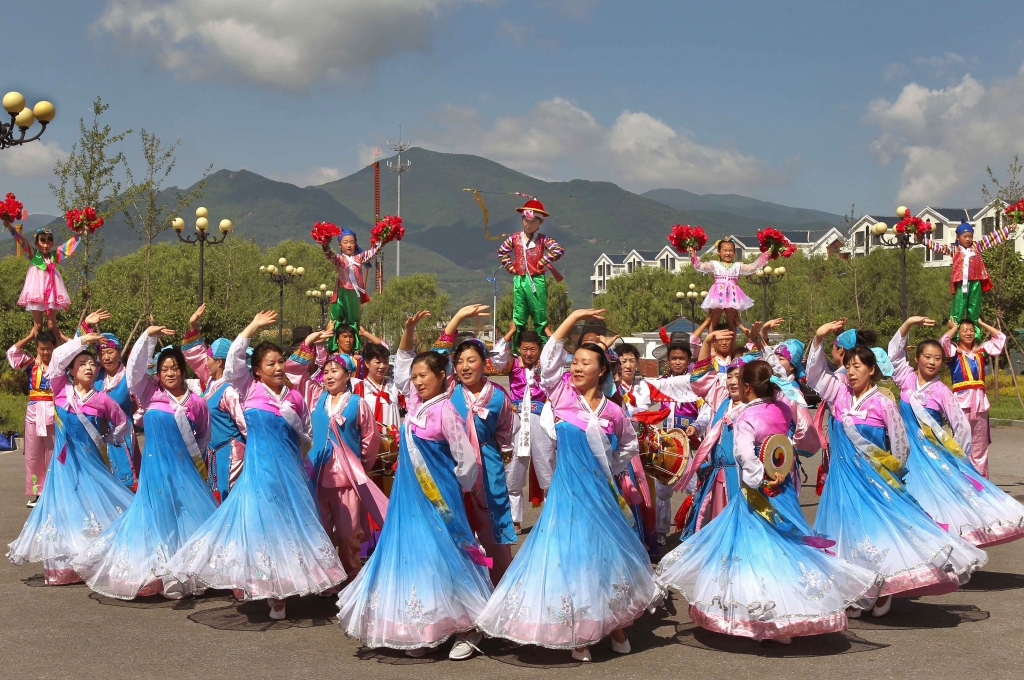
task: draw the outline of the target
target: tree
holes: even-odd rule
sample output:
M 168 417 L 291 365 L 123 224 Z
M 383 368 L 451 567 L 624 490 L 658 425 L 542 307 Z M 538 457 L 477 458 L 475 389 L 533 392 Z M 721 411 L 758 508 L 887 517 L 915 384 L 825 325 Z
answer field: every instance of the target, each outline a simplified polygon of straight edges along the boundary
M 396 346 L 407 318 L 417 311 L 429 310 L 434 323 L 422 322 L 417 329 L 416 346 L 420 349 L 426 349 L 436 340 L 447 318 L 446 312 L 450 296 L 438 290 L 436 276 L 428 274 L 415 274 L 411 276 L 391 278 L 386 282 L 383 292 L 372 297 L 362 310 L 362 324 L 375 334 L 387 340 L 392 346 Z
M 80 119 L 80 139 L 75 142 L 67 159 L 57 162 L 53 170 L 59 181 L 59 185 L 49 184 L 62 213 L 77 207 L 93 206 L 104 220 L 124 210 L 127 200 L 133 191 L 130 186 L 124 195 L 114 173 L 125 163 L 124 153 L 120 151 L 111 155 L 113 145 L 121 143 L 132 129 L 114 135 L 109 125 L 100 126 L 99 117 L 109 108 L 109 104 L 104 104 L 101 97 L 97 97 L 93 104 L 93 118 L 91 127 L 86 127 L 85 119 Z M 102 255 L 102 229 L 93 234 L 86 233 L 81 239 L 82 265 L 72 278 L 80 280 L 80 290 L 88 299 L 88 282 Z
M 208 167 L 197 184 L 185 192 L 176 191 L 174 202 L 160 201 L 164 182 L 176 164 L 175 151 L 180 141 L 176 141 L 168 147 L 163 147 L 160 139 L 143 128 L 140 132 L 145 169 L 143 181 L 136 186 L 129 165 L 125 163 L 128 184 L 136 189 L 124 197 L 125 207 L 123 212 L 126 224 L 145 239 L 147 266 L 144 272 L 143 314 L 152 322 L 151 273 L 152 244 L 158 235 L 170 228 L 172 222 L 192 201 L 200 199 L 204 194 L 208 175 L 213 165 Z
M 595 307 L 608 309 L 606 315 L 608 326 L 623 335 L 649 331 L 664 325 L 675 317 L 676 303 L 675 293 L 679 290 L 674 275 L 662 269 L 653 267 L 641 267 L 628 274 L 616 277 L 608 281 L 605 293 L 598 295 L 593 303 Z

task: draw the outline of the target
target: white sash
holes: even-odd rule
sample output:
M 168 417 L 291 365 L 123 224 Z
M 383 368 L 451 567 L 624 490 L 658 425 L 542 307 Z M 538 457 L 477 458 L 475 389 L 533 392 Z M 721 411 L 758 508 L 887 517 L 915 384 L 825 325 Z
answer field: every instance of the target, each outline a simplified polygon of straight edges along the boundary
M 102 456 L 104 449 L 103 440 L 101 435 L 92 422 L 82 413 L 81 409 L 82 403 L 95 393 L 95 390 L 91 390 L 84 400 L 80 400 L 76 391 L 72 385 L 69 384 L 65 386 L 65 394 L 70 410 L 74 413 L 96 447 L 98 453 Z
M 534 370 L 524 366 L 526 384 L 523 397 L 521 401 L 521 421 L 523 422 L 518 435 L 516 444 L 517 456 L 521 458 L 529 458 L 531 454 L 531 433 L 532 401 L 531 388 L 534 383 Z
M 609 481 L 613 476 L 611 470 L 611 458 L 612 450 L 611 443 L 607 435 L 603 432 L 602 427 L 608 425 L 609 421 L 598 416 L 597 413 L 606 402 L 604 397 L 596 410 L 591 410 L 589 405 L 583 397 L 578 395 L 577 398 L 582 407 L 578 411 L 577 416 L 586 423 L 585 433 L 589 446 L 601 465 Z

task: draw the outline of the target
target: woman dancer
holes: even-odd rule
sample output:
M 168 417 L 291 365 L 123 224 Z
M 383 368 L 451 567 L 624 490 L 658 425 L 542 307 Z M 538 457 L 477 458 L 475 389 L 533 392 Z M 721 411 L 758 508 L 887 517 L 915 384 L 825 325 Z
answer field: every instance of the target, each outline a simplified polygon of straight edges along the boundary
M 912 597 L 953 592 L 988 560 L 984 552 L 948 533 L 926 514 L 901 483 L 909 450 L 906 432 L 896 406 L 879 392 L 873 384 L 883 373 L 878 361 L 889 363 L 884 351 L 857 345 L 845 351 L 846 383 L 828 373 L 824 366 L 822 338 L 843 328 L 845 318 L 819 327 L 808 357 L 808 384 L 827 402 L 832 415 L 828 424 L 831 449 L 830 471 L 822 493 L 814 528 L 818 534 L 837 539 L 836 554 L 851 562 L 874 570 L 886 578 L 881 597 L 872 610 L 873 616 L 884 616 L 891 608 L 891 596 Z
M 399 459 L 385 523 L 375 550 L 353 582 L 341 592 L 338 601 L 340 626 L 347 635 L 358 638 L 364 646 L 404 649 L 409 657 L 424 656 L 456 633 L 460 636 L 449 655 L 450 659 L 468 659 L 481 638 L 473 623 L 482 611 L 493 588 L 486 568 L 492 565 L 476 541 L 466 515 L 462 490 L 473 493 L 479 471 L 477 455 L 464 428 L 464 422 L 452 405 L 445 388 L 447 357 L 435 351 L 414 354 L 415 327 L 430 312 L 422 311 L 407 320 L 396 358 L 395 381 L 406 398 L 410 410 L 401 432 Z
M 71 340 L 55 350 L 49 367 L 49 378 L 55 394 L 57 456 L 52 459 L 46 484 L 36 506 L 30 514 L 18 538 L 10 544 L 7 556 L 14 564 L 42 560 L 46 585 L 61 585 L 80 582 L 81 578 L 70 565 L 71 560 L 89 546 L 132 502 L 132 493 L 119 483 L 101 461 L 102 442 L 119 445 L 130 428 L 130 422 L 115 402 L 105 394 L 94 389 L 97 367 L 95 359 L 84 344 L 100 340 L 99 334 L 90 334 Z M 100 435 L 101 429 L 109 431 L 105 438 Z
M 740 371 L 744 405 L 734 413 L 734 446 L 739 492 L 731 496 L 725 510 L 706 528 L 689 538 L 660 562 L 658 580 L 665 586 L 677 589 L 690 603 L 689 617 L 703 627 L 716 632 L 790 644 L 792 637 L 840 631 L 847 627 L 846 608 L 870 606 L 881 590 L 882 578 L 871 571 L 832 556 L 824 550 L 835 543 L 802 533 L 792 520 L 770 503 L 764 492 L 786 481 L 782 474 L 768 480 L 757 451 L 770 435 L 787 434 L 792 416 L 786 403 L 778 400 L 780 389 L 771 379 L 773 371 L 767 363 L 759 360 L 746 364 Z
M 906 479 L 907 489 L 931 517 L 976 547 L 987 547 L 1012 541 L 1024 536 L 1024 507 L 978 472 L 971 463 L 972 432 L 967 418 L 951 390 L 937 378 L 945 358 L 942 345 L 936 340 L 924 340 L 918 345 L 916 355 L 917 371 L 912 370 L 906 359 L 907 335 L 913 326 L 934 326 L 936 321 L 915 315 L 907 319 L 889 344 L 889 356 L 894 366 L 894 379 L 901 389 L 900 412 L 907 429 L 910 446 Z M 941 426 L 948 421 L 953 431 L 951 438 Z
M 278 316 L 272 311 L 260 311 L 231 345 L 225 365 L 225 380 L 242 396 L 247 435 L 246 460 L 239 477 L 227 500 L 188 539 L 169 562 L 168 569 L 192 590 L 203 586 L 240 591 L 245 600 L 268 599 L 271 619 L 285 619 L 285 597 L 323 592 L 345 581 L 345 571 L 322 524 L 303 461 L 310 444 L 310 414 L 299 393 L 286 385 L 285 355 L 275 343 L 264 341 L 257 345 L 251 356 L 251 372 L 245 364 L 250 341 L 262 327 L 274 324 Z
M 511 509 L 503 451 L 510 451 L 521 423 L 506 391 L 483 376 L 489 353 L 483 343 L 474 337 L 459 343 L 452 353 L 453 381 L 449 388 L 449 400 L 465 423 L 465 427 L 482 467 L 477 481 L 476 492 L 466 499 L 468 518 L 484 550 L 494 563 L 490 571 L 492 583 L 497 585 L 512 561 L 511 546 L 517 539 Z M 486 305 L 470 305 L 459 310 L 448 324 L 435 347 L 450 348 L 462 321 L 469 317 L 490 315 Z M 493 367 L 498 371 L 505 369 L 509 358 L 503 339 L 494 347 L 500 356 L 495 358 L 498 364 Z
M 99 338 L 96 342 L 100 370 L 96 387 L 108 395 L 118 404 L 131 424 L 136 410 L 136 406 L 128 388 L 125 369 L 121 357 L 121 344 L 117 337 L 109 333 L 99 333 Z M 106 448 L 106 456 L 111 471 L 118 480 L 133 492 L 137 489 L 138 475 L 141 459 L 133 429 L 128 427 L 123 443 L 117 446 L 111 445 Z M 97 324 L 111 317 L 108 311 L 98 310 L 86 316 L 80 331 L 84 334 L 98 333 Z
M 625 502 L 616 489 L 614 477 L 638 451 L 637 436 L 623 409 L 606 398 L 615 391 L 604 347 L 585 342 L 575 351 L 569 371 L 565 372 L 564 339 L 578 320 L 600 317 L 603 310 L 586 309 L 574 311 L 552 335 L 541 354 L 541 384 L 547 394 L 554 415 L 558 449 L 555 470 L 541 515 L 476 623 L 488 635 L 555 649 L 571 649 L 574 660 L 590 661 L 590 646 L 610 635 L 614 652 L 625 654 L 631 650 L 623 628 L 637 618 L 661 596 L 648 556 L 633 526 L 634 521 Z
M 145 435 L 143 458 L 136 495 L 128 510 L 106 529 L 93 544 L 76 558 L 72 565 L 94 591 L 109 597 L 126 600 L 159 593 L 169 599 L 178 599 L 191 592 L 168 571 L 167 563 L 177 550 L 216 509 L 216 502 L 204 478 L 205 468 L 202 455 L 209 438 L 209 412 L 205 401 L 185 386 L 186 360 L 178 348 L 166 347 L 155 357 L 156 375 L 152 377 L 146 373 L 159 338 L 174 336 L 174 331 L 162 326 L 151 326 L 136 342 L 130 354 L 126 370 L 128 387 L 144 411 L 143 420 Z

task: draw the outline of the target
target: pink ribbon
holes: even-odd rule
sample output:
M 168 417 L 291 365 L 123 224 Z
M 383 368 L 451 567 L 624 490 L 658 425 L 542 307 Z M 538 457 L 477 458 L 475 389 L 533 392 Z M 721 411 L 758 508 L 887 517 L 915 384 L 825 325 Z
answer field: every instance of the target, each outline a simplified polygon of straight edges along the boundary
M 333 445 L 334 449 L 334 455 L 339 462 L 342 469 L 355 489 L 363 506 L 379 526 L 383 527 L 388 507 L 388 499 L 383 493 L 378 486 L 370 481 L 361 465 L 354 464 L 354 457 L 344 445 L 337 442 L 343 442 L 339 428 L 340 423 L 332 419 L 331 428 L 334 435 Z
M 462 386 L 467 407 L 466 426 L 467 434 L 476 454 L 477 463 L 480 472 L 477 476 L 474 486 L 475 491 L 479 492 L 483 489 L 484 465 L 483 465 L 481 448 L 475 424 L 475 417 L 485 418 L 490 414 L 486 406 L 493 394 L 493 386 L 490 382 L 486 382 L 477 399 L 471 401 L 469 392 Z M 481 498 L 478 493 L 477 498 Z
M 47 275 L 46 284 L 44 291 L 44 301 L 46 305 L 46 311 L 48 311 L 52 308 L 50 302 L 51 294 L 53 297 L 53 301 L 56 302 L 56 283 L 55 278 L 56 274 L 55 263 L 52 261 L 48 261 L 45 270 Z

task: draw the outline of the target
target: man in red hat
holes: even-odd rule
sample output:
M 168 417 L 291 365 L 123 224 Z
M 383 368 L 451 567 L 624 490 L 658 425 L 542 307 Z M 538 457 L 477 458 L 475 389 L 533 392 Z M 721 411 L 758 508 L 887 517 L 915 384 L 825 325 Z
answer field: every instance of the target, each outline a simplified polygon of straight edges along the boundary
M 523 231 L 508 236 L 497 251 L 502 266 L 513 275 L 513 320 L 516 330 L 513 346 L 518 347 L 519 336 L 526 329 L 527 319 L 532 316 L 534 328 L 541 338 L 545 338 L 544 329 L 547 323 L 547 293 L 545 273 L 549 269 L 558 281 L 563 278 L 551 265 L 565 254 L 563 248 L 554 240 L 538 231 L 545 217 L 549 216 L 541 202 L 535 198 L 531 198 L 521 207 L 515 209 L 522 214 Z

